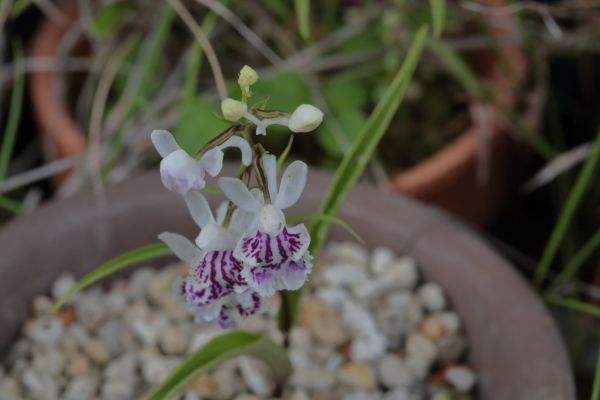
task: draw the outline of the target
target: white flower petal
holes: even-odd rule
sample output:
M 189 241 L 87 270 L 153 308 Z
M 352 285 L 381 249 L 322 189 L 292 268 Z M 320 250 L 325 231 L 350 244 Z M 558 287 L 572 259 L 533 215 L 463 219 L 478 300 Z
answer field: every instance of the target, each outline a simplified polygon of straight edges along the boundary
M 228 210 L 229 203 L 228 201 L 224 201 L 219 204 L 219 205 L 216 211 L 215 217 L 216 223 L 217 225 L 222 226 Z
M 229 226 L 229 230 L 236 236 L 240 236 L 251 229 L 255 225 L 256 215 L 255 213 L 249 212 L 238 208 L 233 212 Z
M 275 156 L 271 154 L 267 154 L 261 157 L 261 161 L 262 165 L 267 181 L 268 188 L 270 197 L 273 202 L 277 195 L 277 161 Z
M 173 152 L 181 149 L 174 139 L 173 135 L 169 132 L 165 130 L 154 130 L 151 134 L 151 140 L 153 144 L 158 152 L 163 158 Z
M 285 217 L 282 211 L 278 208 L 269 204 L 262 207 L 258 214 L 258 226 L 261 231 L 267 234 L 272 235 L 276 235 L 280 233 L 285 223 Z
M 303 191 L 306 184 L 306 181 L 308 168 L 305 162 L 297 160 L 290 164 L 283 173 L 279 190 L 277 196 L 274 200 L 274 205 L 281 209 L 285 209 L 296 203 Z
M 223 162 L 224 154 L 222 150 L 218 147 L 210 150 L 205 153 L 198 162 L 201 166 L 203 168 L 213 177 L 217 176 L 223 168 Z
M 231 249 L 236 245 L 235 239 L 229 230 L 213 224 L 208 224 L 202 229 L 195 242 L 198 247 L 204 251 L 217 251 Z
M 184 197 L 187 207 L 193 219 L 200 228 L 202 228 L 209 224 L 215 224 L 215 220 L 212 213 L 210 206 L 205 198 L 201 193 L 197 192 L 188 192 Z
M 229 199 L 241 209 L 251 212 L 256 212 L 261 208 L 261 204 L 254 197 L 250 192 L 245 184 L 240 179 L 234 178 L 227 177 L 218 179 L 218 185 L 227 197 Z
M 179 259 L 190 264 L 190 265 L 195 266 L 199 263 L 202 253 L 191 241 L 179 234 L 167 232 L 163 232 L 157 237 L 168 246 Z
M 183 150 L 176 150 L 168 155 L 161 161 L 160 168 L 161 179 L 163 184 L 170 190 L 179 193 L 183 195 L 191 190 L 201 190 L 205 185 L 204 177 L 205 173 L 202 167 L 191 157 Z
M 222 150 L 227 148 L 234 147 L 238 148 L 241 153 L 242 164 L 246 166 L 250 165 L 252 161 L 252 151 L 250 146 L 246 140 L 238 136 L 233 136 L 227 140 L 222 144 L 217 147 Z

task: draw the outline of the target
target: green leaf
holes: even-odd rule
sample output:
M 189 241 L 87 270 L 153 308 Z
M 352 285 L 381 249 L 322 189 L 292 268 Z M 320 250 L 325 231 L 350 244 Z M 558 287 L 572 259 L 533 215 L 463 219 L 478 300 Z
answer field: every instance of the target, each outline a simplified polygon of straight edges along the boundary
M 298 22 L 299 30 L 301 36 L 304 40 L 308 41 L 310 38 L 310 0 L 295 0 L 295 8 Z
M 598 162 L 600 159 L 600 131 L 599 129 L 591 153 L 582 168 L 560 214 L 548 241 L 545 247 L 540 261 L 536 269 L 534 277 L 534 284 L 539 287 L 543 284 L 549 269 L 568 229 L 575 213 L 584 195 L 589 188 L 591 180 L 594 176 Z
M 13 72 L 14 78 L 14 83 L 12 88 L 8 118 L 4 132 L 4 137 L 1 144 L 0 151 L 0 184 L 6 176 L 13 150 L 22 112 L 24 90 L 25 86 L 25 78 L 23 60 L 23 51 L 20 43 L 15 42 L 13 46 L 14 56 L 14 68 Z
M 165 381 L 151 392 L 145 399 L 150 400 L 166 400 L 176 395 L 200 375 L 207 372 L 222 362 L 243 355 L 250 355 L 258 358 L 265 362 L 271 370 L 276 380 L 282 382 L 292 374 L 292 365 L 284 348 L 265 337 L 245 332 L 230 332 L 212 340 L 199 350 L 187 358 L 169 375 Z
M 347 152 L 335 174 L 329 190 L 321 206 L 320 214 L 334 216 L 344 202 L 365 168 L 398 109 L 412 79 L 413 74 L 420 59 L 427 35 L 428 28 L 424 26 L 417 31 L 403 64 L 362 129 L 358 139 L 354 143 L 351 150 Z M 283 332 L 288 332 L 297 317 L 302 289 L 295 291 L 288 291 L 282 292 L 282 306 L 279 317 Z M 314 224 L 311 228 L 311 253 L 316 256 L 324 244 L 330 225 L 329 221 L 322 221 Z
M 131 15 L 136 10 L 135 3 L 129 0 L 120 0 L 103 5 L 95 14 L 93 20 L 93 30 L 98 37 L 105 39 L 115 34 L 119 28 L 123 25 L 124 20 Z
M 66 293 L 55 303 L 54 308 L 55 311 L 61 308 L 67 302 L 78 292 L 85 288 L 110 275 L 128 267 L 135 265 L 141 262 L 172 254 L 171 250 L 163 243 L 156 243 L 149 245 L 143 246 L 121 255 L 101 265 L 86 275 L 81 279 Z
M 293 144 L 295 135 L 291 134 L 288 140 L 288 142 L 286 146 L 283 151 L 278 158 L 277 163 L 277 169 L 281 169 L 281 168 L 285 162 L 288 156 Z
M 594 317 L 600 318 L 600 307 L 593 304 L 587 303 L 576 299 L 566 298 L 554 295 L 545 296 L 545 300 L 550 303 L 556 305 L 567 308 L 574 311 L 584 313 Z
M 190 154 L 194 154 L 208 142 L 215 137 L 216 133 L 221 132 L 230 125 L 220 117 L 220 107 L 203 96 L 199 96 L 190 101 L 186 102 L 181 105 L 181 115 L 177 125 L 173 128 L 173 133 L 179 145 Z
M 291 224 L 295 224 L 300 223 L 306 221 L 316 222 L 321 221 L 325 221 L 339 226 L 345 230 L 356 240 L 361 243 L 364 243 L 364 241 L 356 231 L 346 222 L 340 218 L 335 216 L 319 213 L 304 213 L 302 214 L 298 214 L 286 217 L 287 222 Z
M 376 147 L 386 131 L 393 117 L 397 111 L 407 90 L 421 55 L 427 36 L 428 27 L 422 27 L 417 32 L 403 64 L 360 132 L 358 139 L 354 142 L 351 150 L 347 152 L 335 174 L 330 188 L 321 207 L 321 213 L 331 215 L 335 215 L 358 180 L 373 155 Z M 314 225 L 311 236 L 313 240 L 312 252 L 318 252 L 324 243 L 328 230 L 328 223 L 319 223 Z
M 430 0 L 431 13 L 433 32 L 434 37 L 439 38 L 443 32 L 444 28 L 446 9 L 445 0 Z
M 33 0 L 18 0 L 12 5 L 11 14 L 11 18 L 14 18 L 13 19 L 17 18 L 25 11 L 31 6 L 33 5 Z
M 600 400 L 600 351 L 598 351 L 594 377 L 592 392 L 590 399 L 593 400 Z

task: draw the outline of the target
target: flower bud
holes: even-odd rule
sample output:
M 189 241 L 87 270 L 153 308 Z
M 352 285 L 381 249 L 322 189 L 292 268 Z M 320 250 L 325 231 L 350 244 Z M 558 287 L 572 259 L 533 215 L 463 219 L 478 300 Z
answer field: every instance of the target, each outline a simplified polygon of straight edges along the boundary
M 307 104 L 302 104 L 293 112 L 289 119 L 289 128 L 291 131 L 300 133 L 305 132 L 309 132 L 317 128 L 322 123 L 323 117 L 323 112 L 314 106 Z
M 245 65 L 240 71 L 238 81 L 239 85 L 247 90 L 253 84 L 258 80 L 258 75 L 255 70 L 248 66 L 249 65 Z
M 226 120 L 234 122 L 239 120 L 247 111 L 247 107 L 246 103 L 229 98 L 226 98 L 221 103 L 221 108 L 223 115 Z

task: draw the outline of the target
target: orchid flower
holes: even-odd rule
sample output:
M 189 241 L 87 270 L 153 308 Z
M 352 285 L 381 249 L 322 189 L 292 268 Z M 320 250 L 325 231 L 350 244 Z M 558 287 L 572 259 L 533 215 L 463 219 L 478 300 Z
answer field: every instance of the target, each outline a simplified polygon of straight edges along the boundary
M 228 198 L 240 209 L 254 215 L 253 221 L 235 246 L 234 257 L 244 264 L 242 274 L 249 286 L 255 290 L 262 296 L 272 296 L 277 290 L 295 290 L 301 287 L 312 269 L 312 258 L 308 251 L 310 237 L 304 223 L 291 227 L 287 225 L 283 211 L 297 202 L 306 184 L 307 166 L 302 160 L 291 163 L 284 171 L 279 189 L 277 187 L 276 157 L 272 155 L 263 155 L 261 161 L 267 183 L 267 196 L 258 197 L 252 193 L 242 181 L 236 178 L 220 178 L 218 184 Z
M 185 195 L 185 200 L 192 217 L 201 230 L 194 244 L 183 236 L 167 232 L 160 234 L 159 238 L 169 246 L 175 255 L 192 266 L 190 274 L 181 282 L 180 293 L 189 311 L 194 315 L 208 321 L 217 320 L 221 327 L 230 328 L 236 316 L 245 317 L 261 311 L 264 307 L 264 302 L 258 294 L 248 286 L 241 274 L 244 265 L 233 255 L 237 235 L 246 229 L 250 219 L 245 211 L 237 209 L 232 215 L 229 228 L 223 227 L 227 211 L 227 203 L 222 204 L 214 217 L 205 198 L 199 192 L 190 192 Z
M 235 147 L 240 149 L 242 157 L 242 164 L 249 165 L 252 159 L 252 152 L 248 143 L 241 137 L 233 136 L 221 144 L 209 150 L 198 160 L 193 158 L 177 144 L 172 134 L 164 130 L 154 130 L 151 135 L 151 139 L 156 149 L 163 158 L 160 164 L 160 171 L 162 183 L 170 190 L 184 195 L 192 190 L 202 190 L 205 186 L 205 172 L 213 177 L 217 176 L 222 169 L 224 155 L 223 150 L 230 147 Z

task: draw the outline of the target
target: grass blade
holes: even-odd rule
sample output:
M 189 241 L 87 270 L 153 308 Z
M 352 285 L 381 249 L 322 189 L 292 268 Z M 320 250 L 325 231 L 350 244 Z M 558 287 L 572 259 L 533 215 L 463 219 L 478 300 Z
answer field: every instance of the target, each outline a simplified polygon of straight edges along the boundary
M 569 227 L 576 210 L 589 186 L 590 181 L 593 177 L 594 172 L 600 158 L 600 130 L 599 130 L 589 157 L 583 166 L 560 214 L 548 241 L 534 275 L 534 283 L 537 287 L 541 286 L 545 279 L 554 258 Z
M 433 33 L 434 37 L 439 38 L 443 32 L 444 28 L 445 21 L 446 7 L 445 0 L 430 0 L 431 13 L 432 17 L 432 21 Z
M 288 223 L 292 224 L 296 224 L 305 221 L 317 222 L 322 221 L 328 222 L 339 226 L 349 233 L 354 239 L 361 243 L 364 243 L 364 241 L 356 231 L 346 222 L 340 218 L 336 217 L 336 216 L 319 213 L 303 213 L 286 217 Z
M 5 210 L 15 214 L 19 214 L 23 213 L 23 209 L 22 205 L 18 202 L 9 198 L 4 196 L 0 196 L 0 208 L 5 209 Z
M 6 126 L 4 132 L 4 136 L 0 150 L 0 184 L 6 176 L 12 153 L 21 117 L 25 82 L 25 78 L 23 60 L 23 51 L 20 43 L 15 43 L 13 47 L 15 56 L 14 69 L 14 83 L 11 95 L 9 113 Z
M 411 81 L 413 74 L 420 59 L 427 36 L 428 28 L 424 25 L 417 32 L 403 64 L 367 121 L 350 149 L 344 157 L 334 176 L 331 186 L 321 206 L 320 214 L 334 216 L 342 205 L 367 165 L 393 117 L 399 107 Z M 287 333 L 296 320 L 302 291 L 302 289 L 282 292 L 282 306 L 278 317 L 280 329 Z M 311 253 L 316 256 L 325 242 L 331 222 L 322 220 L 312 225 L 310 230 L 311 236 Z
M 335 215 L 363 172 L 374 152 L 376 147 L 386 131 L 394 115 L 398 109 L 409 85 L 421 55 L 427 36 L 428 27 L 421 27 L 416 34 L 409 51 L 403 64 L 367 121 L 349 151 L 343 159 L 334 176 L 332 184 L 321 206 L 321 214 Z M 325 222 L 321 222 L 314 225 L 310 235 L 314 241 L 313 252 L 317 253 L 325 242 L 329 224 Z
M 559 286 L 571 280 L 577 273 L 581 267 L 594 253 L 600 246 L 600 229 L 598 229 L 590 239 L 581 247 L 577 253 L 570 258 L 570 260 L 553 282 L 552 287 L 547 291 L 550 293 Z
M 163 243 L 157 243 L 140 247 L 119 256 L 101 265 L 86 275 L 81 279 L 66 293 L 56 302 L 53 308 L 55 311 L 59 309 L 75 295 L 79 291 L 116 272 L 141 262 L 172 254 L 171 250 Z
M 300 34 L 303 39 L 307 41 L 310 39 L 310 0 L 295 0 L 295 9 L 298 21 L 298 25 Z
M 145 400 L 165 400 L 174 396 L 200 375 L 207 372 L 222 362 L 241 355 L 251 355 L 260 359 L 268 365 L 277 381 L 282 382 L 292 373 L 292 366 L 285 349 L 266 337 L 245 332 L 230 332 L 212 340 L 177 366 L 164 382 L 156 388 L 147 396 Z
M 600 318 L 600 307 L 595 305 L 591 304 L 575 299 L 566 298 L 553 295 L 545 296 L 545 300 L 550 303 L 556 305 L 564 307 L 575 311 L 584 313 L 594 317 Z
M 290 135 L 290 137 L 286 146 L 283 151 L 280 155 L 277 161 L 277 169 L 281 169 L 287 158 L 292 147 L 295 135 Z
M 598 352 L 596 365 L 594 378 L 592 392 L 590 399 L 593 400 L 600 400 L 600 349 Z

